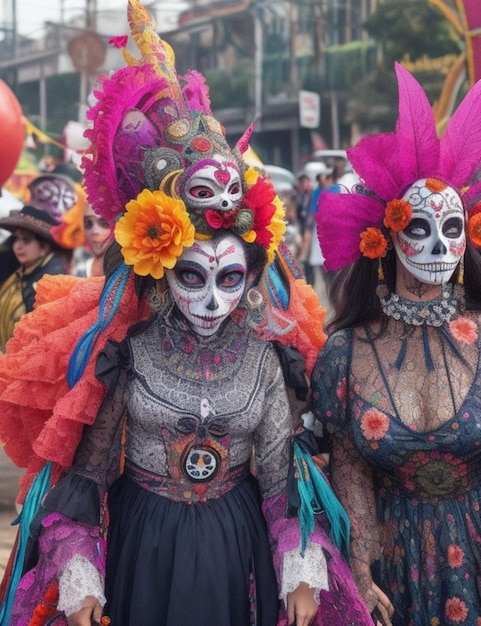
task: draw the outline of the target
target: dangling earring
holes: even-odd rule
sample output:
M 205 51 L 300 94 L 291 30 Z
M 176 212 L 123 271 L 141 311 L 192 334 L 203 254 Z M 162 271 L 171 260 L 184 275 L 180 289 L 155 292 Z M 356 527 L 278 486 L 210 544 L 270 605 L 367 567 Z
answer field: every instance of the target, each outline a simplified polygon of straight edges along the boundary
M 381 258 L 379 256 L 378 261 L 377 273 L 378 283 L 376 287 L 376 293 L 379 298 L 386 298 L 389 294 L 388 288 L 385 283 L 385 278 L 384 271 Z
M 464 255 L 462 255 L 458 266 L 457 283 L 460 285 L 464 285 Z
M 460 310 L 463 311 L 465 308 L 465 302 L 464 279 L 464 254 L 459 263 L 458 268 L 458 272 L 456 280 L 453 290 L 453 294 L 456 300 L 458 301 Z
M 168 288 L 161 290 L 157 284 L 156 286 L 152 288 L 149 298 L 149 302 L 152 309 L 157 312 L 162 312 L 167 310 L 171 306 L 173 302 Z
M 246 301 L 248 306 L 249 318 L 252 323 L 256 325 L 260 324 L 262 322 L 264 315 L 264 298 L 260 291 L 256 288 L 252 288 L 247 291 L 246 296 Z
M 381 257 L 379 257 L 378 260 L 378 266 L 377 270 L 378 276 L 378 281 L 380 282 L 384 282 L 385 279 L 384 272 L 382 264 Z

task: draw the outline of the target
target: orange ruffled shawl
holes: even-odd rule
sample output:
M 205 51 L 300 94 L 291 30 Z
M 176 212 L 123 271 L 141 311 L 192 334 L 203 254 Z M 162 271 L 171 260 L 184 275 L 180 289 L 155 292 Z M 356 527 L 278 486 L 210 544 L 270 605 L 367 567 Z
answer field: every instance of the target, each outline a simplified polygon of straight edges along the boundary
M 133 273 L 129 278 L 117 313 L 108 327 L 97 340 L 83 375 L 73 388 L 69 388 L 66 378 L 71 355 L 79 339 L 96 322 L 104 278 L 87 279 L 68 276 L 45 276 L 38 283 L 35 309 L 17 323 L 13 336 L 7 344 L 5 355 L 0 356 L 0 440 L 4 445 L 6 453 L 16 465 L 27 470 L 21 480 L 17 503 L 22 504 L 32 482 L 47 460 L 52 462 L 52 485 L 56 482 L 62 470 L 71 466 L 84 426 L 93 424 L 105 394 L 105 386 L 95 378 L 96 357 L 108 340 L 121 341 L 126 337 L 128 328 L 137 322 L 147 319 L 152 312 L 146 300 L 133 307 L 138 300 L 134 288 Z M 326 310 L 320 305 L 314 290 L 302 279 L 296 279 L 288 272 L 290 287 L 289 310 L 280 313 L 271 308 L 265 317 L 277 320 L 274 331 L 266 322 L 258 328 L 258 334 L 266 340 L 278 340 L 281 344 L 295 346 L 304 355 L 308 377 L 325 339 L 323 324 Z
M 0 440 L 4 445 L 6 453 L 16 465 L 27 469 L 21 480 L 17 503 L 22 503 L 33 480 L 47 460 L 52 462 L 52 479 L 54 484 L 63 469 L 70 466 L 84 427 L 93 423 L 105 394 L 105 386 L 95 378 L 94 370 L 97 355 L 108 340 L 121 341 L 132 324 L 148 317 L 152 310 L 145 301 L 136 307 L 131 304 L 138 301 L 134 289 L 133 275 L 129 279 L 118 311 L 109 327 L 97 341 L 83 376 L 71 390 L 66 378 L 70 357 L 79 339 L 97 320 L 99 300 L 104 283 L 104 278 L 90 279 L 67 276 L 46 276 L 38 282 L 35 311 L 22 317 L 7 345 L 6 354 L 0 357 Z

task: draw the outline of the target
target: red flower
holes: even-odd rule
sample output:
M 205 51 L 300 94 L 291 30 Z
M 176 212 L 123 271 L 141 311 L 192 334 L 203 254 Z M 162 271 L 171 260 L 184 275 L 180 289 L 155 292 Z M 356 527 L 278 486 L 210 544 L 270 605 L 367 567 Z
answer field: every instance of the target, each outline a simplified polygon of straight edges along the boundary
M 361 417 L 361 429 L 366 439 L 373 440 L 378 440 L 383 438 L 387 432 L 389 427 L 389 418 L 383 413 L 376 409 L 370 409 Z
M 476 323 L 472 320 L 464 317 L 458 317 L 458 318 L 450 322 L 449 327 L 451 335 L 458 341 L 462 341 L 470 345 L 476 341 L 478 337 L 478 331 Z
M 208 225 L 212 228 L 216 230 L 221 229 L 219 228 L 230 229 L 235 221 L 237 213 L 235 210 L 227 212 L 218 211 L 213 209 L 205 210 L 205 218 Z
M 273 234 L 267 227 L 269 226 L 276 210 L 274 202 L 276 195 L 275 189 L 271 183 L 263 177 L 259 177 L 256 182 L 247 192 L 244 196 L 243 205 L 252 210 L 254 217 L 254 221 L 252 229 L 256 234 L 256 242 L 267 248 L 271 241 Z
M 464 553 L 460 546 L 452 544 L 448 545 L 448 554 L 447 552 L 449 566 L 452 568 L 456 568 L 461 567 L 463 563 Z
M 453 597 L 446 600 L 445 607 L 445 612 L 447 619 L 453 622 L 461 622 L 465 621 L 468 615 L 468 609 L 464 601 L 457 597 Z

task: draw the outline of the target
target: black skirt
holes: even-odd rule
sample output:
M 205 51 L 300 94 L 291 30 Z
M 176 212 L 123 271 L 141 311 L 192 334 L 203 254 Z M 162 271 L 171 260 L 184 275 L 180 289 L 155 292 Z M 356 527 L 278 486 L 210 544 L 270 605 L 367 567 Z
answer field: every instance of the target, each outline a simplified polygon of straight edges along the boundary
M 113 626 L 277 626 L 279 608 L 277 587 L 265 521 L 261 511 L 257 483 L 251 476 L 221 498 L 193 504 L 172 501 L 144 489 L 123 475 L 113 486 L 109 495 L 110 522 L 108 543 L 106 588 L 107 602 L 105 613 L 111 618 Z

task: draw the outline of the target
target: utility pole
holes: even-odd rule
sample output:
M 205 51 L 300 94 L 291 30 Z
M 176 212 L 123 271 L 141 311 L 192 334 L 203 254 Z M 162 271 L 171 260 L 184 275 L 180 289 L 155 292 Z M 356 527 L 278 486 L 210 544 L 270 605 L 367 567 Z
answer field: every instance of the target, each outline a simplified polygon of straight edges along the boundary
M 262 10 L 260 0 L 255 0 L 254 7 L 254 44 L 255 48 L 254 71 L 254 102 L 255 104 L 254 117 L 255 124 L 257 132 L 261 130 L 262 124 L 263 102 L 262 103 L 263 63 L 263 28 L 261 12 Z

